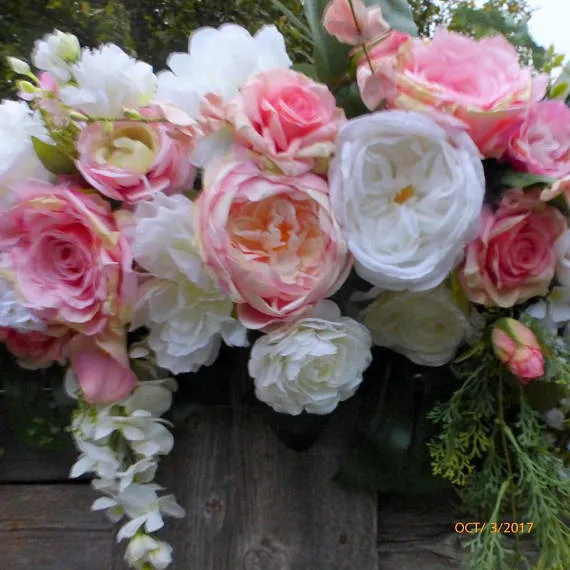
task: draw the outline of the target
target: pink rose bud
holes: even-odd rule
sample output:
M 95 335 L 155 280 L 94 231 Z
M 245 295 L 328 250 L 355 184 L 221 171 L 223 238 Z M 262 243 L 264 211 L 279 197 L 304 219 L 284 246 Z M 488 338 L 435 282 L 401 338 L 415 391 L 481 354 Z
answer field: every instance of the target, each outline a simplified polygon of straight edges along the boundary
M 383 17 L 380 7 L 368 8 L 362 0 L 331 0 L 325 8 L 323 16 L 323 24 L 326 30 L 344 44 L 355 45 L 370 42 L 389 31 L 390 27 Z
M 544 375 L 544 358 L 538 341 L 535 335 L 527 326 L 512 318 L 501 318 L 494 325 L 491 338 L 494 352 L 498 359 L 507 366 L 510 371 L 523 383 L 527 383 Z

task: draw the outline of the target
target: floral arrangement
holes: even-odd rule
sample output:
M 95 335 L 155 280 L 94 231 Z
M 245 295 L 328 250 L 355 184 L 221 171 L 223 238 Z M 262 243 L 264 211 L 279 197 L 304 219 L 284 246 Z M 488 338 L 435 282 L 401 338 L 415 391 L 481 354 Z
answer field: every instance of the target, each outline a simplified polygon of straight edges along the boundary
M 253 35 L 237 25 L 198 29 L 190 36 L 188 53 L 173 53 L 160 73 L 116 47 L 81 48 L 75 36 L 57 31 L 37 41 L 29 63 L 10 57 L 20 100 L 0 104 L 0 339 L 21 368 L 63 370 L 56 383 L 75 400 L 70 430 L 80 455 L 70 476 L 89 474 L 100 497 L 93 504 L 121 524 L 117 539 L 128 541 L 125 558 L 133 569 L 167 568 L 173 549 L 155 536 L 165 517 L 182 517 L 184 509 L 154 481 L 158 462 L 173 448 L 172 416 L 187 384 L 200 385 L 214 377 L 222 355 L 247 364 L 246 383 L 265 409 L 280 415 L 326 416 L 359 389 L 368 390 L 366 436 L 376 442 L 376 456 L 357 445 L 338 481 L 392 491 L 398 480 L 454 485 L 467 512 L 488 526 L 466 541 L 466 559 L 473 570 L 512 569 L 526 559 L 519 538 L 490 530 L 502 520 L 531 522 L 541 570 L 567 570 L 570 564 L 570 348 L 566 331 L 570 318 L 570 109 L 559 96 L 568 87 L 520 64 L 515 48 L 499 35 L 477 40 L 440 28 L 431 39 L 418 39 L 407 2 L 304 1 L 308 22 L 294 22 L 315 44 L 314 64 L 293 65 L 277 28 L 268 25 Z M 410 436 L 394 450 L 390 432 L 397 427 Z

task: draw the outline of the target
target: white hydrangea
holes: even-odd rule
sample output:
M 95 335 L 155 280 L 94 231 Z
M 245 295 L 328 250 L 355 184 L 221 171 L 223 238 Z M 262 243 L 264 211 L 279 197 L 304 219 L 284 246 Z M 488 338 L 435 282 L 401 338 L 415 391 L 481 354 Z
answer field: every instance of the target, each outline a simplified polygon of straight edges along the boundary
M 44 331 L 48 328 L 43 321 L 32 311 L 23 305 L 18 299 L 15 291 L 8 281 L 0 275 L 0 327 L 7 328 L 12 328 L 20 332 L 35 331 Z
M 172 53 L 166 62 L 171 71 L 164 71 L 158 74 L 157 100 L 171 102 L 192 117 L 197 119 L 201 100 L 207 93 L 215 94 L 226 100 L 234 96 L 246 80 L 255 73 L 276 68 L 288 68 L 293 64 L 287 54 L 284 38 L 274 25 L 264 26 L 253 36 L 243 27 L 233 24 L 225 24 L 217 29 L 209 27 L 201 28 L 192 33 L 189 39 L 188 53 Z
M 0 105 L 0 201 L 9 200 L 7 193 L 12 184 L 30 178 L 49 180 L 51 175 L 43 166 L 36 154 L 32 142 L 32 136 L 47 142 L 49 138 L 47 131 L 38 113 L 31 110 L 25 102 L 5 100 Z
M 115 44 L 107 44 L 95 50 L 83 49 L 79 61 L 72 66 L 71 70 L 77 85 L 64 86 L 60 91 L 62 101 L 69 106 L 76 108 L 91 116 L 118 117 L 125 108 L 136 109 L 148 103 L 154 96 L 156 85 L 156 78 L 150 65 L 129 56 Z
M 35 42 L 31 58 L 35 67 L 41 70 L 49 72 L 56 82 L 61 83 L 69 81 L 72 77 L 71 65 L 80 58 L 80 45 L 77 37 L 69 33 L 64 33 L 56 29 L 53 33 L 45 35 L 42 39 Z
M 143 325 L 149 327 L 148 345 L 155 353 L 157 365 L 174 373 L 194 372 L 204 365 L 211 364 L 217 357 L 222 338 L 228 345 L 241 346 L 247 345 L 246 330 L 232 315 L 234 307 L 232 301 L 222 293 L 204 268 L 195 239 L 193 225 L 194 203 L 182 195 L 168 196 L 159 193 L 153 201 L 140 203 L 135 212 L 136 229 L 133 250 L 135 261 L 153 277 L 142 286 L 135 319 L 132 325 L 133 329 Z
M 400 292 L 385 291 L 379 294 L 374 301 L 361 312 L 360 318 L 366 327 L 370 330 L 374 344 L 391 349 L 402 354 L 417 364 L 431 366 L 438 366 L 446 364 L 454 357 L 459 345 L 467 339 L 474 331 L 468 316 L 459 308 L 450 290 L 443 286 L 431 290 L 419 292 L 404 291 Z
M 259 338 L 253 345 L 248 366 L 250 375 L 254 380 L 256 396 L 278 412 L 296 415 L 304 411 L 313 414 L 327 414 L 333 411 L 340 402 L 351 397 L 362 381 L 363 373 L 371 362 L 371 338 L 368 329 L 349 317 L 342 317 L 338 306 L 328 299 L 319 304 L 312 315 L 281 327 Z

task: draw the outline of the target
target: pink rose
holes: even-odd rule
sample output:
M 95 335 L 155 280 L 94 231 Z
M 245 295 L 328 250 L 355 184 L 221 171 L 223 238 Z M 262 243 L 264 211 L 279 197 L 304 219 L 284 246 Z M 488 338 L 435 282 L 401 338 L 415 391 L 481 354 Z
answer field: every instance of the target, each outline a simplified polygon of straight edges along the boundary
M 554 178 L 562 178 L 570 175 L 570 110 L 563 101 L 552 100 L 539 102 L 531 108 L 527 119 L 515 136 L 510 141 L 506 157 L 511 160 L 517 168 L 529 172 Z
M 189 159 L 190 149 L 184 141 L 170 136 L 171 127 L 166 124 L 137 122 L 133 121 L 119 121 L 114 123 L 111 131 L 107 132 L 104 125 L 100 123 L 93 123 L 82 130 L 77 142 L 78 157 L 76 161 L 76 166 L 87 182 L 104 195 L 109 198 L 130 204 L 149 199 L 158 192 L 172 193 L 191 189 L 195 175 L 195 170 Z
M 239 94 L 228 104 L 227 111 L 228 120 L 235 130 L 237 142 L 261 156 L 262 163 L 276 166 L 286 175 L 295 176 L 322 167 L 334 152 L 336 135 L 345 118 L 342 109 L 336 107 L 335 98 L 326 86 L 315 82 L 304 75 L 288 69 L 277 69 L 257 74 L 244 84 Z
M 470 134 L 484 156 L 499 158 L 504 152 L 511 134 L 524 120 L 531 105 L 543 97 L 547 82 L 546 75 L 533 79 L 531 70 L 520 68 L 517 51 L 503 36 L 486 37 L 478 40 L 440 28 L 431 41 L 415 38 L 406 39 L 401 35 L 388 38 L 392 49 L 387 49 L 380 44 L 371 51 L 373 72 L 365 59 L 360 60 L 357 72 L 358 82 L 364 103 L 373 110 L 385 99 L 389 107 L 421 112 L 433 108 L 451 114 L 468 125 Z
M 351 45 L 367 43 L 384 34 L 390 30 L 390 25 L 384 20 L 380 7 L 368 8 L 362 0 L 352 0 L 352 8 L 350 0 L 331 0 L 325 8 L 323 15 L 323 25 L 328 33 L 336 37 L 340 42 Z
M 224 163 L 214 164 L 205 171 L 204 189 L 198 199 L 199 236 L 202 255 L 207 266 L 217 278 L 220 285 L 238 305 L 238 314 L 246 327 L 257 329 L 282 321 L 297 318 L 317 302 L 335 292 L 345 280 L 351 267 L 351 259 L 340 229 L 332 214 L 327 183 L 319 176 L 309 173 L 296 177 L 275 176 L 264 172 L 252 161 L 239 161 L 234 157 Z
M 488 306 L 496 306 L 507 308 L 536 296 L 546 294 L 554 276 L 558 257 L 555 246 L 567 229 L 566 219 L 559 210 L 544 203 L 533 193 L 525 193 L 521 190 L 508 190 L 494 212 L 487 206 L 483 208 L 481 229 L 478 238 L 467 246 L 465 260 L 459 271 L 459 278 L 466 295 L 471 301 Z
M 544 376 L 544 357 L 538 341 L 535 335 L 528 327 L 512 318 L 501 318 L 494 324 L 491 337 L 493 349 L 498 359 L 509 368 L 512 374 L 525 384 L 540 377 Z
M 122 230 L 124 212 L 113 213 L 108 203 L 94 193 L 86 193 L 37 181 L 31 181 L 14 189 L 15 203 L 0 215 L 0 268 L 10 276 L 21 302 L 49 325 L 63 325 L 85 335 L 99 334 L 114 318 L 126 323 L 135 293 L 136 279 L 131 269 L 132 259 L 129 246 Z
M 64 364 L 67 358 L 67 346 L 73 335 L 67 327 L 53 326 L 45 331 L 30 331 L 22 332 L 9 328 L 0 328 L 0 342 L 4 343 L 9 351 L 16 357 L 24 368 L 33 369 L 48 367 L 54 363 Z

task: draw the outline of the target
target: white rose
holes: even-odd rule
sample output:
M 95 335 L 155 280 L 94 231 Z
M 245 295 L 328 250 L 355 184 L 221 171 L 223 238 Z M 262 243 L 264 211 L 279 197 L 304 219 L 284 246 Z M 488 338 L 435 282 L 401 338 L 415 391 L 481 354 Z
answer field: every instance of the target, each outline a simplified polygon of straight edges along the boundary
M 171 71 L 164 71 L 158 74 L 157 100 L 171 102 L 192 117 L 197 118 L 202 98 L 209 93 L 215 94 L 226 100 L 237 94 L 239 89 L 250 76 L 256 73 L 276 68 L 289 68 L 292 63 L 286 51 L 284 38 L 274 26 L 264 26 L 253 37 L 246 29 L 234 24 L 226 24 L 217 29 L 206 27 L 196 30 L 189 38 L 189 53 L 172 53 L 166 62 Z
M 362 376 L 372 359 L 370 334 L 366 328 L 351 318 L 341 316 L 338 305 L 327 300 L 320 303 L 313 315 L 283 326 L 259 338 L 253 346 L 248 366 L 250 375 L 254 380 L 256 396 L 278 412 L 297 415 L 304 411 L 314 414 L 327 414 L 333 411 L 340 402 L 352 396 L 362 381 Z
M 12 184 L 27 178 L 33 178 L 48 180 L 50 175 L 38 158 L 33 147 L 32 140 L 33 136 L 47 142 L 49 138 L 47 131 L 38 113 L 31 110 L 25 102 L 20 102 L 5 100 L 0 105 L 0 196 L 5 195 Z
M 169 196 L 159 193 L 153 200 L 139 204 L 135 212 L 136 225 L 133 252 L 136 262 L 154 277 L 141 287 L 133 329 L 143 325 L 150 329 L 148 344 L 155 354 L 158 365 L 176 374 L 197 371 L 201 366 L 210 364 L 217 358 L 222 338 L 228 345 L 243 346 L 247 345 L 246 330 L 232 315 L 234 304 L 220 289 L 204 268 L 195 240 L 193 227 L 194 203 L 182 195 Z
M 77 37 L 71 34 L 55 30 L 53 33 L 45 35 L 43 39 L 35 42 L 34 48 L 32 54 L 32 61 L 36 68 L 49 72 L 52 77 L 59 83 L 63 83 L 68 81 L 72 78 L 71 65 L 79 59 L 80 53 L 80 45 Z
M 124 108 L 136 109 L 145 105 L 153 98 L 156 86 L 156 78 L 150 65 L 130 57 L 116 45 L 110 44 L 95 50 L 84 49 L 78 62 L 72 66 L 72 73 L 78 86 L 67 86 L 61 89 L 61 98 L 65 104 L 76 108 L 92 116 L 118 117 L 122 113 Z
M 477 235 L 485 188 L 483 167 L 476 147 L 468 135 L 459 131 L 449 133 L 427 116 L 409 111 L 382 111 L 349 121 L 340 132 L 336 157 L 329 171 L 330 194 L 337 219 L 345 231 L 351 252 L 355 258 L 355 269 L 362 278 L 383 289 L 396 290 L 427 290 L 440 284 L 463 256 L 464 246 Z
M 363 323 L 370 330 L 374 344 L 391 349 L 405 356 L 417 364 L 431 366 L 441 366 L 453 359 L 460 344 L 474 332 L 467 316 L 457 305 L 451 291 L 443 286 L 431 290 L 419 292 L 404 291 L 400 292 L 387 291 L 380 294 L 360 315 Z

